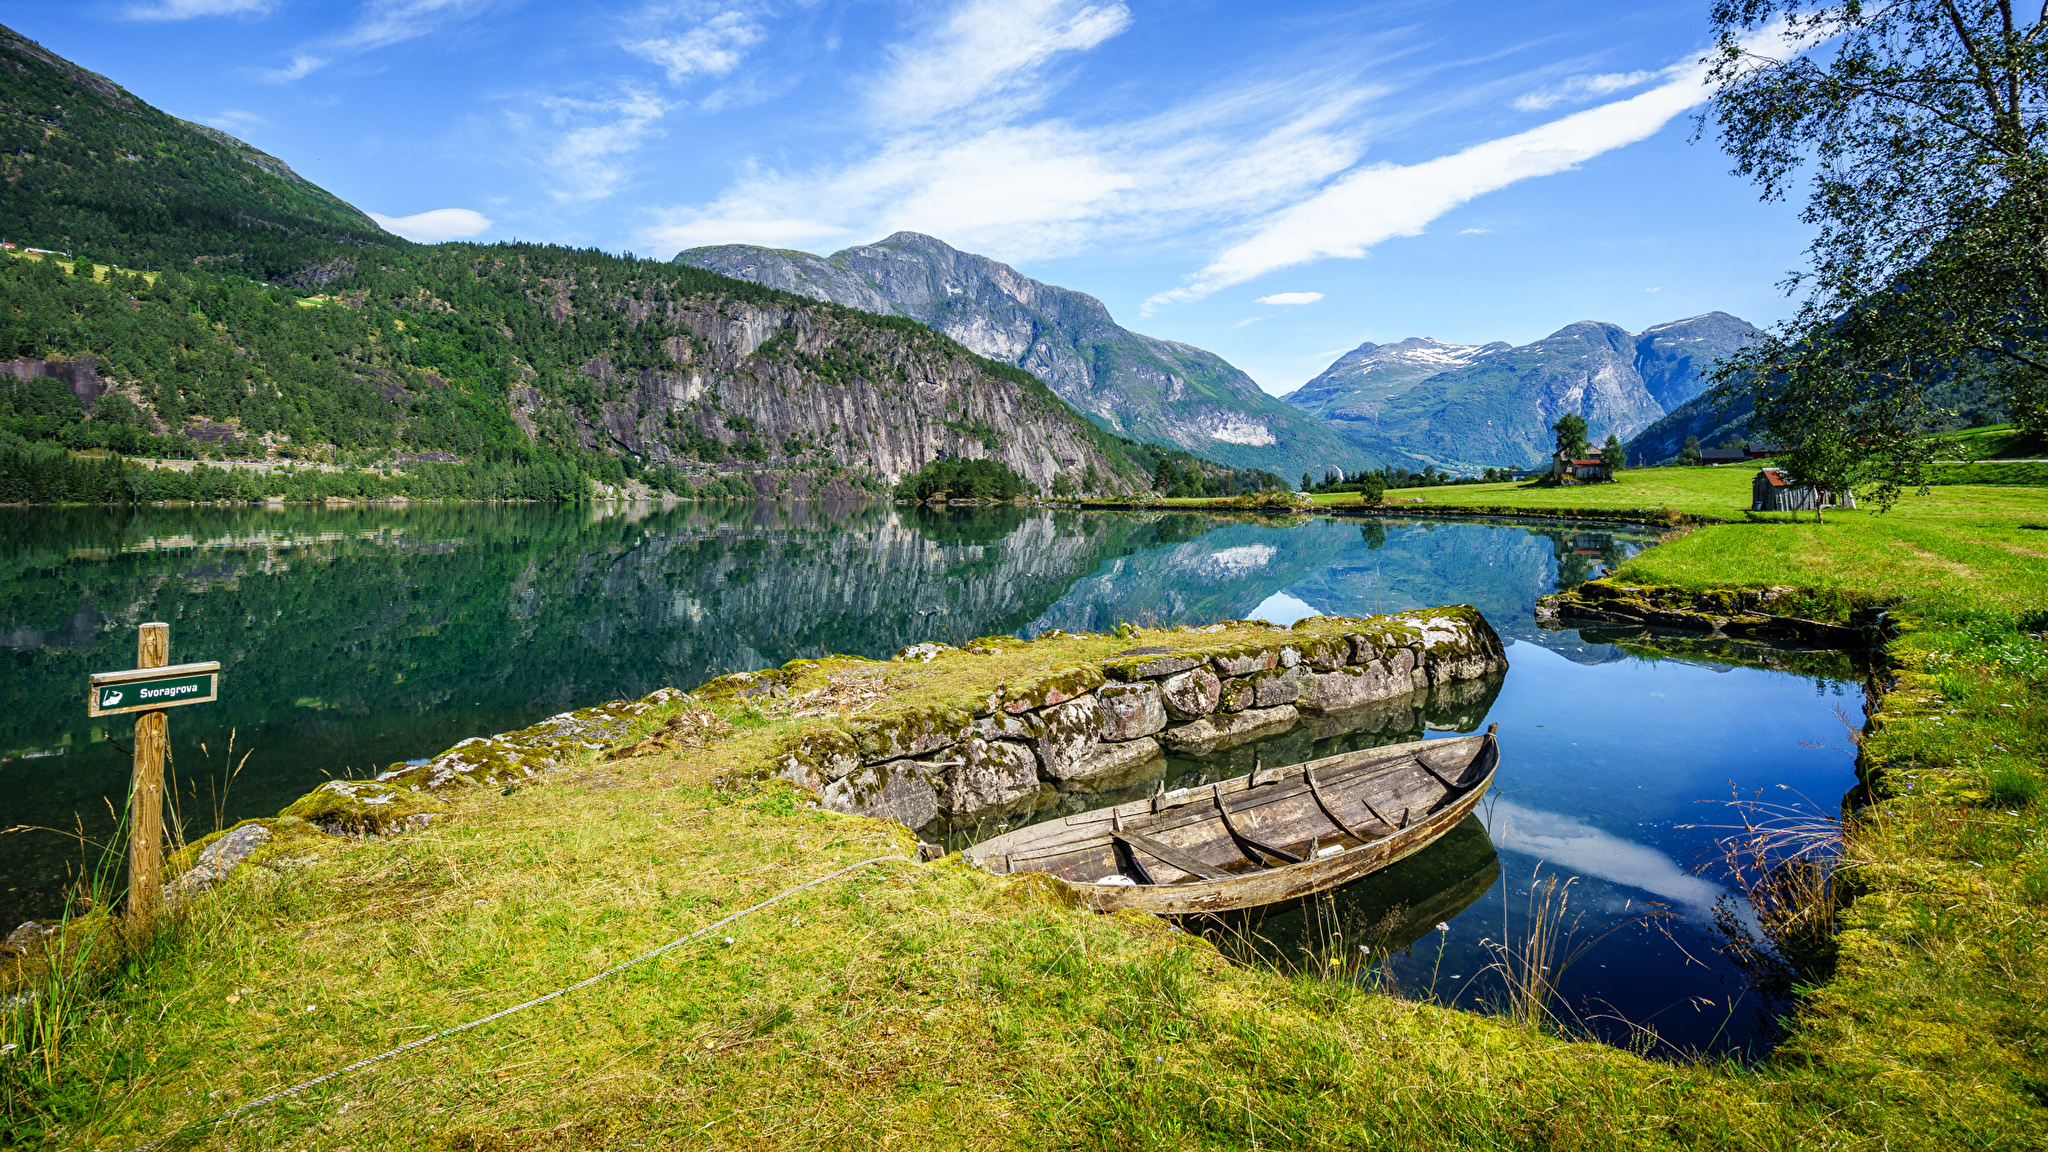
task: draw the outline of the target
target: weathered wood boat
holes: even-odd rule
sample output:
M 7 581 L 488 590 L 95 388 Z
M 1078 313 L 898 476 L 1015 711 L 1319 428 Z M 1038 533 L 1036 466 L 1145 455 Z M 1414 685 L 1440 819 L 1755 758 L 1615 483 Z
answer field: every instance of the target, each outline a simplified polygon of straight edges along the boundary
M 1478 804 L 1493 780 L 1499 757 L 1495 725 L 1482 735 L 1379 747 L 1272 770 L 1257 768 L 1242 778 L 1175 791 L 1018 829 L 974 846 L 963 854 L 969 862 L 997 874 L 1048 873 L 1070 884 L 1088 905 L 1105 912 L 1129 908 L 1165 915 L 1228 911 L 1296 899 L 1346 884 L 1418 852 L 1451 830 Z

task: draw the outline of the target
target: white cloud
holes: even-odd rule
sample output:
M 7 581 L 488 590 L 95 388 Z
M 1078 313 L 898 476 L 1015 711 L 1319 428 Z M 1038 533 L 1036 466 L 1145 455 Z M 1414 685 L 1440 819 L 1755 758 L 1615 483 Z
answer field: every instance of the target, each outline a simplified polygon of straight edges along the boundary
M 1262 316 L 1246 317 L 1231 325 L 1231 330 L 1236 330 L 1244 328 L 1250 325 L 1261 321 L 1269 317 Z
M 766 31 L 746 13 L 735 9 L 717 12 L 679 33 L 629 41 L 622 44 L 627 50 L 663 67 L 671 83 L 680 83 L 694 75 L 721 76 L 733 70 L 744 58 L 744 50 L 762 41 Z
M 1646 71 L 1574 76 L 1553 87 L 1522 95 L 1513 102 L 1514 108 L 1524 111 L 1541 111 L 1567 101 L 1610 95 L 1672 74 L 1672 70 Z
M 1467 228 L 1460 231 L 1460 235 L 1479 235 L 1488 233 L 1492 230 L 1484 228 Z
M 1312 292 L 1290 292 L 1278 293 L 1256 298 L 1255 303 L 1278 306 L 1291 305 L 1305 305 L 1314 303 L 1324 298 L 1324 293 Z
M 368 214 L 378 225 L 387 231 L 413 241 L 428 244 L 477 236 L 489 230 L 494 225 L 492 220 L 473 210 L 460 208 L 440 208 L 403 217 L 393 217 L 373 212 Z
M 245 135 L 250 128 L 269 124 L 265 118 L 257 114 L 242 110 L 229 109 L 207 118 L 205 122 L 213 127 L 239 135 Z
M 1128 28 L 1131 14 L 1122 3 L 1078 4 L 1070 0 L 969 0 L 958 7 L 936 34 L 890 50 L 890 69 L 868 92 L 873 116 L 884 124 L 920 124 L 1001 95 L 1015 98 L 1044 65 L 1060 53 L 1089 50 Z
M 1655 287 L 1648 287 L 1643 290 L 1647 293 L 1656 293 L 1662 290 L 1661 286 Z
M 1479 196 L 1526 179 L 1566 171 L 1602 153 L 1649 138 L 1677 116 L 1706 100 L 1705 67 L 1695 62 L 1674 79 L 1647 92 L 1567 116 L 1521 133 L 1479 144 L 1444 157 L 1410 165 L 1377 164 L 1349 171 L 1313 194 L 1260 220 L 1245 239 L 1221 253 L 1180 287 L 1152 296 L 1144 307 L 1194 300 L 1272 271 L 1330 257 L 1357 258 L 1388 238 L 1417 235 L 1442 214 Z
M 1001 260 L 1028 260 L 1094 246 L 1104 240 L 1227 219 L 1261 211 L 1355 163 L 1362 145 L 1345 123 L 1372 93 L 1359 88 L 1295 77 L 1297 84 L 1254 83 L 1219 92 L 1144 119 L 1093 129 L 1055 120 L 934 126 L 885 135 L 853 162 L 794 172 L 749 166 L 711 202 L 668 209 L 639 241 L 656 250 L 732 242 L 787 246 L 874 239 L 900 229 L 915 229 Z
M 499 0 L 367 0 L 354 24 L 339 33 L 316 40 L 293 53 L 290 65 L 262 73 L 265 79 L 275 82 L 292 82 L 321 69 L 342 56 L 358 54 L 426 36 L 459 19 L 493 6 Z
M 121 15 L 126 19 L 138 21 L 172 21 L 214 16 L 268 13 L 275 5 L 275 0 L 157 0 L 153 3 L 134 3 L 122 8 Z
M 657 124 L 670 107 L 650 92 L 626 86 L 617 97 L 596 101 L 557 97 L 541 101 L 564 129 L 542 161 L 554 186 L 553 195 L 558 202 L 587 202 L 608 198 L 623 186 L 631 174 L 627 158 L 660 133 Z

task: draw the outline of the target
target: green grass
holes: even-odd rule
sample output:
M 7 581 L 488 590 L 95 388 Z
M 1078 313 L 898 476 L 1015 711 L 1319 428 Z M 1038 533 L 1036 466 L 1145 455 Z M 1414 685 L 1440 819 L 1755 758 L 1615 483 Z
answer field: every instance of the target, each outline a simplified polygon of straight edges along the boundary
M 1945 459 L 1987 460 L 2020 458 L 2048 458 L 2048 444 L 2027 435 L 2011 424 L 2001 424 L 1960 430 L 1938 439 L 1952 444 L 1953 450 L 1941 453 Z
M 1668 510 L 1730 522 L 1703 526 L 1639 555 L 1616 571 L 1616 579 L 1703 588 L 1791 585 L 1829 594 L 1844 603 L 1914 604 L 1918 610 L 1946 613 L 1986 607 L 2014 611 L 2048 605 L 2048 489 L 2001 485 L 1944 485 L 1924 496 L 1909 492 L 1890 510 L 1829 510 L 1820 524 L 1811 513 L 1748 513 L 1751 466 L 1707 466 L 1625 470 L 1616 483 L 1552 488 L 1509 483 L 1400 491 L 1416 510 L 1445 507 L 1563 513 L 1569 510 L 1639 510 L 1655 520 Z

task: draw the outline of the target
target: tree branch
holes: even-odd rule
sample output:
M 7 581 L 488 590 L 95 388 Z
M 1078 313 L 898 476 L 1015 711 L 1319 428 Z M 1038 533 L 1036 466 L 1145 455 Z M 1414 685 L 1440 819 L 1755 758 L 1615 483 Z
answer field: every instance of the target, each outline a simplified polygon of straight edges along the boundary
M 1952 0 L 1942 0 L 1942 5 L 1977 74 L 1979 84 L 1994 122 L 2003 121 L 2004 114 L 1997 88 L 1987 62 L 1983 58 L 1972 35 Z

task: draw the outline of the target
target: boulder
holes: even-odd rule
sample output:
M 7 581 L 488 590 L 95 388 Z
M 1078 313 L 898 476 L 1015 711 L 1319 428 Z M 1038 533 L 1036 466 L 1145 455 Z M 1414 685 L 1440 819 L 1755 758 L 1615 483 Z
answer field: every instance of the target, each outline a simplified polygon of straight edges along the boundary
M 1039 789 L 1037 757 L 1024 744 L 971 737 L 958 746 L 958 759 L 947 779 L 947 807 L 954 815 L 964 815 L 1004 806 L 1031 795 Z
M 1073 766 L 1071 774 L 1063 778 L 1063 785 L 1084 785 L 1093 790 L 1130 781 L 1163 764 L 1164 752 L 1159 741 L 1150 736 L 1120 743 L 1097 745 L 1092 753 Z
M 1198 666 L 1192 669 L 1167 678 L 1161 685 L 1164 706 L 1173 717 L 1184 720 L 1198 718 L 1215 711 L 1221 702 L 1222 680 L 1206 666 Z
M 1111 742 L 1126 741 L 1149 736 L 1167 727 L 1167 716 L 1161 686 L 1148 681 L 1139 683 L 1107 685 L 1096 693 L 1102 716 L 1100 739 Z
M 1211 658 L 1211 662 L 1220 674 L 1226 676 L 1241 676 L 1273 668 L 1277 663 L 1277 654 L 1272 648 L 1263 647 L 1241 646 L 1218 652 Z
M 1037 713 L 1039 724 L 1032 742 L 1044 774 L 1055 779 L 1068 779 L 1085 770 L 1083 766 L 1095 753 L 1098 734 L 1102 727 L 1102 709 L 1095 696 L 1089 695 L 1046 708 Z
M 856 741 L 864 763 L 874 764 L 924 754 L 950 746 L 970 728 L 971 717 L 961 710 L 938 707 L 914 708 L 869 721 L 857 732 Z
M 1199 754 L 1246 742 L 1272 730 L 1293 725 L 1300 715 L 1293 705 L 1281 705 L 1273 708 L 1247 710 L 1236 714 L 1218 713 L 1164 732 L 1159 739 L 1168 749 Z
M 1221 711 L 1228 713 L 1238 713 L 1254 705 L 1256 695 L 1256 689 L 1249 677 L 1239 677 L 1221 681 L 1218 706 Z
M 927 778 L 923 767 L 911 761 L 899 761 L 868 766 L 840 780 L 829 783 L 820 792 L 822 803 L 831 810 L 895 821 L 913 829 L 922 827 L 938 816 L 940 807 L 936 792 Z
M 1256 708 L 1270 708 L 1292 703 L 1299 697 L 1301 686 L 1301 674 L 1299 668 L 1290 666 L 1256 674 L 1249 678 L 1253 686 Z

